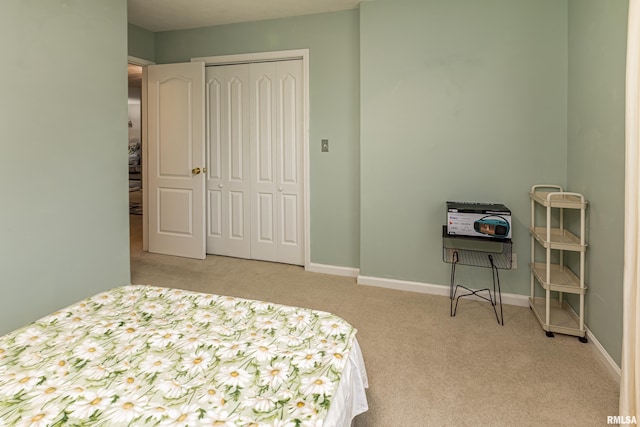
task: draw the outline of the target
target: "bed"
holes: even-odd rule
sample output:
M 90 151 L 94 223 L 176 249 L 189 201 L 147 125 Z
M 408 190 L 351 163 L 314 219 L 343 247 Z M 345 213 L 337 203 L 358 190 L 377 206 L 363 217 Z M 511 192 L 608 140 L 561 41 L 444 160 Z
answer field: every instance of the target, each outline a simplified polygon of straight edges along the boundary
M 130 285 L 109 290 L 61 310 L 0 338 L 0 425 L 86 425 L 107 426 L 130 425 L 201 425 L 275 427 L 315 426 L 335 427 L 350 426 L 352 418 L 368 409 L 365 392 L 367 377 L 355 329 L 341 318 L 326 312 L 245 299 L 151 286 Z

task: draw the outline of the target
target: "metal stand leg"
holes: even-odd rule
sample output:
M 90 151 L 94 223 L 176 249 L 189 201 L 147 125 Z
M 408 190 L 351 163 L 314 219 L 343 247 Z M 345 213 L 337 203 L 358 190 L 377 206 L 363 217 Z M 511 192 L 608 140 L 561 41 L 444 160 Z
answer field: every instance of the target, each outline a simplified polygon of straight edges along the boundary
M 456 266 L 459 260 L 457 251 L 454 251 L 451 271 L 450 286 L 450 316 L 453 317 L 456 315 L 459 299 L 463 297 L 471 296 L 475 296 L 490 302 L 494 311 L 498 324 L 504 325 L 501 291 L 498 269 L 494 263 L 492 255 L 488 254 L 488 258 L 492 269 L 493 291 L 493 295 L 489 288 L 474 290 L 468 288 L 464 286 L 455 284 L 455 272 Z M 467 291 L 467 293 L 456 296 L 458 288 L 461 288 Z M 489 298 L 488 298 L 478 293 L 487 291 Z M 499 304 L 500 310 L 499 316 L 496 306 Z
M 496 318 L 499 324 L 504 325 L 503 311 L 502 304 L 501 290 L 498 269 L 495 265 L 493 259 L 492 255 L 488 255 L 492 270 L 492 276 L 493 280 L 495 303 L 493 300 L 492 302 L 496 316 Z M 499 318 L 496 308 L 496 303 L 499 303 L 500 307 L 500 314 Z M 497 285 L 497 293 L 496 290 L 496 283 Z
M 450 317 L 456 316 L 455 315 L 454 307 L 453 303 L 456 299 L 456 310 L 457 308 L 457 301 L 455 295 L 457 288 L 455 284 L 455 272 L 456 266 L 459 260 L 457 251 L 454 251 L 452 255 L 453 259 L 451 270 L 450 283 Z

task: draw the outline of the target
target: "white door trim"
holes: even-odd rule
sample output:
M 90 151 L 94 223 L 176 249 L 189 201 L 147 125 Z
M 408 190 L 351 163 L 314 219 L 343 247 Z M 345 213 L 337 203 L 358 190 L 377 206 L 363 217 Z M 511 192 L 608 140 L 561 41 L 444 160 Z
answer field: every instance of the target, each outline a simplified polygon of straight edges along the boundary
M 128 55 L 128 63 L 140 66 L 153 65 L 155 65 L 155 62 L 154 62 L 141 58 Z
M 297 59 L 302 60 L 304 82 L 303 87 L 303 99 L 302 103 L 303 111 L 303 157 L 304 179 L 304 248 L 305 270 L 308 270 L 310 263 L 310 189 L 309 144 L 309 49 L 297 49 L 293 50 L 239 54 L 216 56 L 198 57 L 190 59 L 193 62 L 204 62 L 205 66 L 210 65 L 227 65 L 243 63 Z

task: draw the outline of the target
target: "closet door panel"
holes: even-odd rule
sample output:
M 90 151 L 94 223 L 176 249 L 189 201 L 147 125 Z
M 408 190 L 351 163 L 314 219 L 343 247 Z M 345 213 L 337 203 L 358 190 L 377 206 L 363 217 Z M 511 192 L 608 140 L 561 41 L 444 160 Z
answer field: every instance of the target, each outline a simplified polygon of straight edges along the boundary
M 295 184 L 299 181 L 298 170 L 298 145 L 300 134 L 298 131 L 297 108 L 299 108 L 298 91 L 298 79 L 294 76 L 287 72 L 280 76 L 280 81 L 278 97 L 280 102 L 281 116 L 279 121 L 280 127 L 279 143 L 281 144 L 279 152 L 280 156 L 279 160 L 280 162 L 281 182 L 288 184 Z
M 273 203 L 273 195 L 270 193 L 260 193 L 257 198 L 258 202 L 257 235 L 256 237 L 259 242 L 263 243 L 274 244 L 274 233 L 273 212 L 274 208 Z
M 216 180 L 220 181 L 222 178 L 222 120 L 221 116 L 222 112 L 222 83 L 218 78 L 212 77 L 207 80 L 206 85 L 206 94 L 208 114 L 207 127 L 207 143 L 208 149 L 207 155 L 208 165 L 207 176 L 209 180 Z
M 223 80 L 221 76 L 212 74 L 207 68 L 205 85 L 206 89 L 207 123 L 206 141 L 207 151 L 207 170 L 206 174 L 207 180 L 207 253 L 224 255 L 226 250 L 226 243 L 223 231 L 223 224 L 227 215 L 223 208 L 223 173 L 222 169 L 223 145 L 222 124 Z
M 244 112 L 247 107 L 247 101 L 244 96 L 244 93 L 247 88 L 247 82 L 241 80 L 234 74 L 227 84 L 227 92 L 228 96 L 226 97 L 227 105 L 226 111 L 228 111 L 227 122 L 228 131 L 227 135 L 228 153 L 228 181 L 231 182 L 241 183 L 245 181 L 244 169 L 245 163 L 245 145 L 247 145 L 247 141 L 245 141 L 245 123 L 247 118 Z
M 281 226 L 280 228 L 281 232 L 280 241 L 283 246 L 297 246 L 299 242 L 298 221 L 298 199 L 296 195 L 290 195 L 286 194 L 281 197 L 282 205 L 280 209 L 282 213 L 281 218 Z
M 249 190 L 251 186 L 249 160 L 249 85 L 247 64 L 206 68 L 208 107 L 207 116 L 209 121 L 208 144 L 208 169 L 207 191 L 210 197 L 209 226 L 209 233 L 207 237 L 207 253 L 245 258 L 250 258 L 250 211 Z
M 223 235 L 222 218 L 223 216 L 222 211 L 223 207 L 222 200 L 222 191 L 215 190 L 207 191 L 208 198 L 207 202 L 208 216 L 208 234 L 207 239 L 221 239 Z M 221 244 L 219 240 L 215 241 Z
M 250 64 L 251 100 L 250 120 L 251 124 L 251 163 L 254 179 L 252 183 L 252 204 L 251 208 L 252 228 L 255 232 L 252 236 L 251 250 L 253 259 L 271 261 L 278 261 L 277 242 L 274 238 L 278 229 L 277 219 L 276 182 L 274 175 L 276 150 L 275 144 L 276 108 L 274 93 L 274 83 L 276 63 L 268 63 Z
M 302 60 L 277 62 L 276 71 L 276 108 L 278 113 L 276 135 L 276 169 L 278 174 L 277 193 L 279 210 L 277 214 L 279 219 L 278 240 L 278 254 L 277 261 L 285 263 L 304 265 L 304 213 L 303 194 L 304 190 L 303 181 L 303 129 L 301 125 L 303 121 L 302 92 Z
M 273 88 L 273 83 L 271 79 L 268 75 L 263 74 L 253 83 L 255 91 L 253 99 L 255 103 L 253 107 L 255 114 L 255 134 L 252 134 L 252 140 L 255 145 L 257 160 L 256 168 L 257 172 L 256 176 L 259 183 L 272 184 L 274 180 L 273 173 L 273 154 L 274 150 L 273 143 L 273 98 L 272 94 Z

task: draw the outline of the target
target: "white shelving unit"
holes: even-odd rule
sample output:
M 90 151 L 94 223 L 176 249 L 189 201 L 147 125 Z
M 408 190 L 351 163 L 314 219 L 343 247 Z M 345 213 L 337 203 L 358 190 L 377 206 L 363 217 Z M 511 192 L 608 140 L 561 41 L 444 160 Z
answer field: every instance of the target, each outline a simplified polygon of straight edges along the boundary
M 548 336 L 553 337 L 557 333 L 577 336 L 581 342 L 587 342 L 584 321 L 584 301 L 586 289 L 585 280 L 585 254 L 587 247 L 585 236 L 586 227 L 585 223 L 587 203 L 582 195 L 578 193 L 565 192 L 561 186 L 553 185 L 534 185 L 530 190 L 531 208 L 531 225 L 530 229 L 531 239 L 531 282 L 530 307 Z M 576 209 L 580 211 L 580 233 L 576 235 L 566 229 L 564 223 L 565 209 Z M 565 265 L 564 252 L 579 252 L 579 271 L 575 272 Z M 571 309 L 563 297 L 564 293 L 579 295 L 579 308 L 578 313 Z M 547 211 L 544 225 L 536 225 L 536 213 L 543 208 Z M 544 262 L 536 261 L 536 245 L 540 245 L 545 251 Z M 544 298 L 535 296 L 536 285 L 541 286 L 545 292 Z M 552 298 L 552 292 L 557 292 L 558 298 Z

